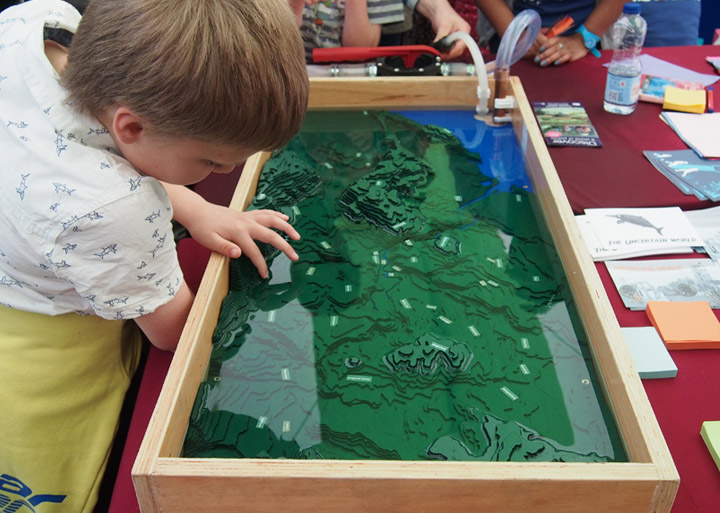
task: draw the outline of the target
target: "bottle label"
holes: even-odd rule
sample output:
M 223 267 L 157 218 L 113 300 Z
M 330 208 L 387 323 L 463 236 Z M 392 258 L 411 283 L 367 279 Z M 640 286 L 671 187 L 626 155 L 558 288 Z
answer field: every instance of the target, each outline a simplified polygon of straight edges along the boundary
M 607 78 L 605 97 L 605 101 L 616 104 L 623 105 L 633 105 L 637 103 L 640 89 L 641 79 L 641 75 L 633 76 L 626 76 L 616 75 L 609 72 Z

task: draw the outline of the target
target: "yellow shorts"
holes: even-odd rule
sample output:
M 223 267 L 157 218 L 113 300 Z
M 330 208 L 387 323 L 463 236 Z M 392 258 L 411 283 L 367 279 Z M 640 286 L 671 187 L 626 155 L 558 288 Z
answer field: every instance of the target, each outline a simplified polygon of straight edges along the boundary
M 134 322 L 104 320 L 98 317 L 67 314 L 53 317 L 0 307 L 0 511 L 17 511 L 90 513 L 93 509 L 116 431 L 124 397 L 139 361 L 141 348 L 140 333 Z

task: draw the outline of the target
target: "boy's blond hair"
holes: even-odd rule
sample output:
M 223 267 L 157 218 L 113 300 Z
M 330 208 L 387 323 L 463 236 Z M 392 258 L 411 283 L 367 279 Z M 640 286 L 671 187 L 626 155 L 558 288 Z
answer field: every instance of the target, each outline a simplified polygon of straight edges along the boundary
M 161 134 L 190 138 L 216 144 L 228 144 L 252 150 L 273 149 L 283 146 L 299 129 L 307 106 L 308 86 L 303 47 L 297 26 L 286 0 L 93 0 L 84 14 L 72 43 L 62 81 L 70 94 L 68 100 L 78 110 L 94 115 L 111 106 L 125 105 Z

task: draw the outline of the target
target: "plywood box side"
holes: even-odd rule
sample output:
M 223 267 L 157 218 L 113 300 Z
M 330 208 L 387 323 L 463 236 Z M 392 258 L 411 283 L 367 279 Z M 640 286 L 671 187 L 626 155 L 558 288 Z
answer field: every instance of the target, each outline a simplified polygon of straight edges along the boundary
M 214 252 L 206 269 L 206 275 L 212 286 L 207 288 L 200 288 L 195 300 L 198 304 L 206 306 L 196 315 L 193 307 L 188 322 L 195 326 L 194 336 L 188 339 L 189 346 L 186 351 L 178 352 L 176 358 L 181 355 L 177 373 L 168 373 L 174 380 L 176 393 L 170 399 L 173 403 L 167 426 L 167 431 L 159 450 L 159 456 L 178 456 L 183 444 L 189 419 L 198 389 L 199 384 L 204 377 L 212 348 L 212 338 L 223 300 L 228 291 L 228 258 Z M 216 276 L 215 280 L 211 282 L 211 276 Z M 160 399 L 167 400 L 166 396 Z
M 306 460 L 251 458 L 225 459 L 221 458 L 168 458 L 159 458 L 156 468 L 166 475 L 189 476 L 201 473 L 208 475 L 229 475 L 239 477 L 251 475 L 259 477 L 288 477 L 300 475 L 305 477 L 341 479 L 348 478 L 370 479 L 381 478 L 385 479 L 394 478 L 402 481 L 422 479 L 430 481 L 440 481 L 455 478 L 478 481 L 483 480 L 528 479 L 549 481 L 608 481 L 625 480 L 639 482 L 653 482 L 657 476 L 652 464 L 642 463 L 539 462 L 461 461 L 391 460 Z
M 229 206 L 232 210 L 244 211 L 250 203 L 255 195 L 259 174 L 263 166 L 271 156 L 271 152 L 266 151 L 262 151 L 254 154 L 249 157 L 245 164 Z
M 177 350 L 163 389 L 174 389 L 176 393 L 161 395 L 158 401 L 158 408 L 168 420 L 164 426 L 162 440 L 157 452 L 159 457 L 176 456 L 180 454 L 191 412 L 199 385 L 204 376 L 212 347 L 212 337 L 223 301 L 229 289 L 229 258 L 214 252 L 210 258 Z M 259 152 L 252 155 L 246 162 L 230 204 L 230 208 L 241 211 L 245 209 L 254 195 L 258 177 L 261 169 L 270 156 L 270 152 Z
M 657 465 L 661 479 L 677 482 L 679 478 L 670 454 L 641 382 L 594 264 L 586 247 L 533 113 L 518 78 L 512 77 L 511 84 L 514 96 L 519 99 L 514 121 L 516 134 L 526 156 L 528 170 L 543 207 L 543 213 L 551 227 L 553 235 L 575 297 L 580 315 L 591 341 L 590 346 L 598 362 L 597 369 L 601 375 L 610 406 L 614 413 L 627 449 L 633 461 L 652 462 Z
M 175 391 L 159 396 L 157 409 L 161 416 L 168 420 L 160 430 L 163 434 L 156 452 L 158 457 L 178 456 L 182 448 L 190 415 L 200 383 L 204 376 L 212 347 L 212 337 L 223 301 L 229 289 L 229 259 L 217 253 L 213 253 L 210 258 L 177 350 L 169 371 L 163 391 L 168 390 Z M 253 198 L 260 170 L 270 156 L 270 152 L 259 152 L 249 157 L 230 203 L 230 208 L 237 210 L 244 210 Z
M 289 509 L 299 513 L 342 510 L 349 513 L 371 511 L 392 512 L 407 511 L 478 512 L 514 513 L 525 510 L 543 513 L 574 513 L 578 511 L 598 513 L 616 510 L 624 512 L 646 512 L 653 495 L 655 485 L 649 474 L 628 480 L 628 470 L 612 475 L 609 468 L 607 472 L 590 473 L 588 478 L 576 479 L 580 472 L 578 468 L 551 469 L 544 465 L 531 476 L 520 470 L 520 466 L 497 463 L 502 468 L 489 475 L 473 475 L 473 471 L 449 472 L 444 469 L 435 476 L 408 477 L 407 465 L 375 474 L 358 472 L 317 475 L 297 468 L 290 477 L 269 473 L 231 473 L 216 464 L 213 468 L 199 461 L 197 468 L 185 475 L 165 472 L 157 478 L 158 502 L 168 505 L 167 511 L 180 511 L 190 503 L 201 507 L 192 511 L 239 511 L 242 504 L 242 511 L 267 512 Z
M 188 368 L 198 367 L 198 362 L 206 361 L 209 356 L 210 346 L 207 342 L 212 335 L 222 299 L 227 293 L 228 287 L 226 267 L 228 259 L 216 253 L 211 256 L 174 356 L 150 421 L 133 469 L 132 474 L 146 474 L 151 472 L 153 458 L 161 456 L 178 456 L 177 445 L 170 440 L 176 440 L 178 428 L 184 422 L 187 426 L 187 419 L 184 415 L 190 397 L 194 400 L 197 390 L 187 390 Z
M 667 446 L 656 448 L 656 442 L 648 439 L 636 415 L 650 414 L 651 422 L 657 425 L 646 398 L 639 397 L 641 407 L 636 411 L 625 389 L 628 371 L 617 368 L 625 358 L 612 348 L 597 352 L 602 377 L 607 380 L 609 401 L 618 401 L 620 406 L 610 403 L 619 419 L 619 429 L 627 444 L 635 446 L 632 463 L 574 464 L 553 463 L 546 469 L 530 463 L 473 462 L 446 484 L 445 470 L 461 466 L 442 466 L 430 477 L 421 462 L 288 461 L 264 460 L 194 460 L 179 458 L 192 404 L 208 363 L 212 332 L 217 322 L 219 307 L 228 290 L 228 261 L 219 267 L 208 268 L 205 278 L 216 284 L 195 301 L 206 312 L 196 319 L 187 343 L 181 343 L 173 363 L 156 410 L 133 473 L 142 512 L 186 512 L 190 503 L 194 511 L 277 511 L 282 509 L 300 512 L 344 511 L 444 511 L 489 511 L 504 512 L 528 510 L 557 513 L 584 511 L 644 511 L 668 512 L 677 486 L 672 462 L 663 459 Z M 374 79 L 327 79 L 324 84 L 311 79 L 311 107 L 323 109 L 328 95 L 334 95 L 335 101 L 351 102 L 350 108 L 399 108 L 383 104 L 391 97 L 417 108 L 474 106 L 477 80 L 471 77 L 454 80 L 450 77 L 430 80 L 420 90 L 418 77 L 387 82 Z M 569 247 L 567 272 L 581 308 L 594 311 L 581 314 L 595 324 L 589 331 L 590 338 L 608 338 L 608 311 L 594 312 L 595 308 L 609 308 L 594 267 L 590 264 L 596 281 L 583 278 L 589 266 L 576 260 L 579 252 L 577 233 L 561 227 L 559 240 Z M 560 186 L 563 203 L 552 201 L 549 183 L 559 182 L 545 145 L 533 141 L 530 157 L 540 169 L 536 182 L 547 190 L 540 199 L 548 205 L 551 226 L 569 226 L 567 200 Z M 231 203 L 233 208 L 244 209 L 255 193 L 257 176 L 269 154 L 263 153 L 249 158 Z M 535 123 L 533 112 L 526 105 L 517 110 L 521 117 L 514 124 Z M 550 165 L 550 178 L 543 178 L 543 165 Z M 432 106 L 424 104 L 426 95 L 434 96 Z M 296 495 L 300 503 L 287 502 Z
M 324 78 L 314 78 L 310 80 L 310 91 L 309 108 L 316 110 L 333 110 L 370 108 L 379 109 L 425 108 L 429 109 L 446 108 L 463 108 L 474 107 L 478 102 L 477 90 L 479 78 L 470 76 L 468 77 L 413 77 L 409 79 L 399 79 L 395 77 L 381 77 L 370 79 L 350 77 Z M 490 91 L 494 91 L 494 82 L 489 80 Z

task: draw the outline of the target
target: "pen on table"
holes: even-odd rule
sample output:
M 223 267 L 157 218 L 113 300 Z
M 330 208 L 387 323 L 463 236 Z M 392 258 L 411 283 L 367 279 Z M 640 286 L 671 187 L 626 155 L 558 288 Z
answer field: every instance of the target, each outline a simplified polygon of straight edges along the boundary
M 714 111 L 714 91 L 712 86 L 707 87 L 707 112 L 709 113 L 713 113 Z
M 545 35 L 548 39 L 552 37 L 559 36 L 570 28 L 574 22 L 574 20 L 570 15 L 566 15 L 555 23 L 548 31 Z

